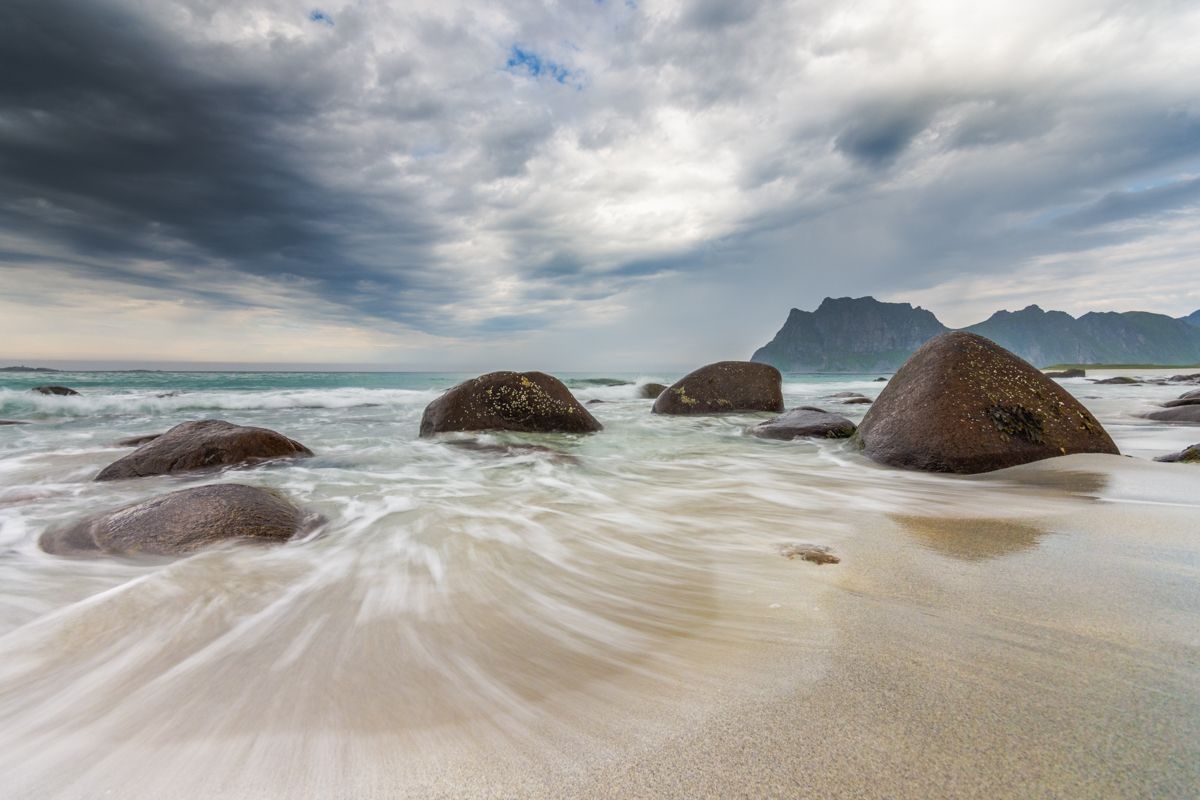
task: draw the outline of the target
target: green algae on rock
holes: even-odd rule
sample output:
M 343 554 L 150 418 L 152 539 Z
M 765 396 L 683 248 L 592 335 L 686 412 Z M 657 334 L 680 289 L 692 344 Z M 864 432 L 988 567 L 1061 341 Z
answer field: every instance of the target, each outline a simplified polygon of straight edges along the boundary
M 463 382 L 449 389 L 426 407 L 420 425 L 420 437 L 426 437 L 449 431 L 505 430 L 523 432 L 550 432 L 583 433 L 599 431 L 603 427 L 557 378 L 541 372 L 524 372 L 501 371 L 486 374 Z
M 986 338 L 966 332 L 952 332 L 933 338 L 912 356 L 885 387 L 854 435 L 866 455 L 879 463 L 909 469 L 967 474 L 985 472 L 1058 456 L 1079 453 L 1118 453 L 1117 447 L 1095 417 L 1069 393 L 1031 365 Z
M 765 364 L 741 361 L 724 361 L 707 365 L 688 374 L 659 395 L 651 411 L 656 414 L 708 414 L 753 411 L 783 412 L 785 408 L 782 393 L 782 375 L 775 367 Z

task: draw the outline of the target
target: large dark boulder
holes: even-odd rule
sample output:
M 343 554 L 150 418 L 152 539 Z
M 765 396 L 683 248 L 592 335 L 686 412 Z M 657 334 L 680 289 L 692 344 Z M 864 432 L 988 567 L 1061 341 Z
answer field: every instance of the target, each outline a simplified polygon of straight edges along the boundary
M 741 361 L 725 361 L 707 365 L 690 373 L 663 392 L 655 402 L 652 411 L 657 414 L 709 414 L 731 412 L 762 411 L 783 412 L 782 377 L 778 369 L 766 364 Z
M 855 424 L 843 416 L 809 408 L 797 408 L 771 419 L 748 428 L 746 432 L 751 435 L 762 438 L 789 440 L 808 437 L 823 438 L 847 438 L 854 434 Z
M 68 387 L 55 385 L 43 385 L 41 386 L 33 387 L 30 391 L 44 395 L 65 396 L 79 396 L 79 392 Z
M 140 446 L 134 451 L 106 467 L 94 479 L 102 481 L 247 465 L 274 459 L 312 456 L 312 451 L 300 443 L 269 429 L 237 425 L 219 420 L 203 420 L 180 424 Z
M 1168 401 L 1161 405 L 1165 408 L 1172 408 L 1193 405 L 1200 405 L 1200 396 L 1196 396 L 1194 397 L 1184 397 Z
M 1134 378 L 1126 376 L 1117 376 L 1112 378 L 1102 379 L 1095 379 L 1090 382 L 1096 384 L 1119 385 L 1137 385 L 1143 382 Z
M 1151 420 L 1163 422 L 1191 424 L 1200 424 L 1200 405 L 1185 405 L 1148 413 L 1143 416 Z
M 47 531 L 40 537 L 39 544 L 45 552 L 61 555 L 183 555 L 222 541 L 242 539 L 276 543 L 286 541 L 305 527 L 307 521 L 315 521 L 281 495 L 269 490 L 236 484 L 221 484 L 182 490 L 86 518 L 66 528 Z
M 667 388 L 665 385 L 657 383 L 647 383 L 642 385 L 638 389 L 639 397 L 645 399 L 655 399 L 661 395 Z
M 1098 421 L 1071 394 L 1028 363 L 986 338 L 962 331 L 939 335 L 920 348 L 888 383 L 859 426 L 856 438 L 869 458 L 890 466 L 938 472 L 980 473 L 1062 455 L 1078 453 L 1118 453 L 1117 447 Z
M 451 388 L 426 407 L 420 425 L 420 436 L 427 437 L 442 432 L 455 431 L 504 430 L 524 432 L 552 432 L 583 433 L 599 431 L 603 427 L 557 378 L 540 372 L 518 372 L 504 371 L 490 373 L 463 382 Z
M 1200 463 L 1200 444 L 1196 444 L 1188 447 L 1181 451 L 1167 455 L 1161 456 L 1154 459 L 1155 461 L 1173 463 Z

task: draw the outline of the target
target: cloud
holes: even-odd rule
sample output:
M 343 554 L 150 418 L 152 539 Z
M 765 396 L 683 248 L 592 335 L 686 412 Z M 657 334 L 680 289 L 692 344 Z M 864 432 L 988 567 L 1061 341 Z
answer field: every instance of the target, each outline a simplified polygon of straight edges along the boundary
M 948 319 L 973 295 L 1065 306 L 1128 301 L 1129 292 L 1101 292 L 1143 247 L 1161 280 L 1186 283 L 1194 266 L 1184 255 L 1200 169 L 1200 110 L 1191 76 L 1200 71 L 1200 10 L 1172 3 L 1021 2 L 1000 6 L 874 0 L 849 6 L 797 0 L 744 4 L 698 2 L 559 4 L 530 0 L 487 6 L 455 0 L 404 4 L 338 0 L 305 14 L 284 0 L 85 0 L 9 0 L 0 11 L 0 280 L 29 298 L 85 287 L 107 309 L 130 296 L 206 310 L 186 317 L 195 340 L 217 339 L 224 315 L 259 309 L 349 332 L 382 360 L 401 352 L 416 367 L 478 365 L 512 351 L 550 367 L 686 365 L 714 356 L 744 357 L 772 333 L 792 306 L 815 307 L 824 294 L 917 298 Z M 1055 264 L 1052 294 L 1029 297 L 1010 276 L 1033 276 Z M 1190 300 L 1179 295 L 1147 295 L 1150 309 L 1183 315 Z M 14 312 L 16 290 L 5 288 L 0 314 Z

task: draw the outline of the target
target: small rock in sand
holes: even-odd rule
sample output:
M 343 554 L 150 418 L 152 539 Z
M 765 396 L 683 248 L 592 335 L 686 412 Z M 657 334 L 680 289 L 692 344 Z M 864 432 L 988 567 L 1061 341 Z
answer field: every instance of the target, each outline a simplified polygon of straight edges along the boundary
M 826 546 L 803 543 L 796 543 L 780 546 L 779 551 L 781 556 L 791 559 L 799 558 L 820 565 L 840 563 L 840 558 L 832 553 L 831 549 Z

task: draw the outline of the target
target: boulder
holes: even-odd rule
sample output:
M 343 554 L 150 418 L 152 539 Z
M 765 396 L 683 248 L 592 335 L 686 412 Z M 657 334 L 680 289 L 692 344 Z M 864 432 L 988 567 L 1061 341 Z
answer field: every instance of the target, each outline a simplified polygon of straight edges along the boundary
M 855 424 L 842 416 L 808 408 L 797 408 L 789 411 L 779 416 L 753 426 L 745 430 L 748 434 L 762 438 L 789 440 L 806 437 L 825 438 L 848 438 L 855 432 Z
M 857 404 L 872 404 L 873 402 L 871 399 L 864 396 L 856 396 L 847 398 L 842 401 L 842 404 L 856 405 Z
M 1133 385 L 1140 384 L 1143 382 L 1127 376 L 1117 376 L 1112 378 L 1102 379 L 1093 379 L 1091 383 L 1098 384 L 1125 385 Z
M 846 398 L 863 397 L 861 393 L 850 391 L 842 391 L 823 396 L 824 399 L 833 399 Z
M 876 382 L 887 382 L 889 378 L 883 377 L 878 377 L 873 381 Z
M 286 541 L 314 520 L 277 492 L 239 484 L 220 484 L 182 490 L 86 518 L 66 528 L 47 531 L 40 537 L 39 546 L 46 552 L 59 555 L 184 555 L 221 541 L 242 539 L 276 543 Z
M 1186 405 L 1177 407 L 1169 408 L 1145 414 L 1143 418 L 1163 422 L 1193 424 L 1200 424 L 1200 405 Z
M 449 431 L 505 430 L 524 432 L 550 432 L 583 433 L 599 431 L 603 427 L 557 378 L 540 372 L 522 373 L 503 371 L 490 373 L 463 382 L 451 388 L 426 407 L 420 425 L 420 437 L 426 437 Z
M 313 452 L 300 443 L 269 429 L 237 425 L 219 420 L 202 420 L 180 424 L 140 446 L 133 452 L 107 466 L 94 479 L 102 481 L 247 465 L 274 459 L 312 456 Z
M 9 420 L 0 420 L 0 425 L 18 425 L 29 424 L 23 421 Z
M 641 385 L 638 389 L 638 397 L 648 399 L 657 399 L 667 388 L 665 385 L 657 383 L 649 383 Z
M 1200 373 L 1193 373 L 1191 374 L 1183 374 L 1172 376 L 1167 380 L 1173 383 L 1200 384 Z
M 1071 394 L 1023 360 L 988 339 L 972 333 L 957 331 L 936 336 L 920 348 L 903 366 L 883 390 L 859 426 L 855 438 L 869 458 L 887 465 L 935 472 L 980 473 L 1062 455 L 1078 453 L 1118 453 L 1117 447 L 1098 421 Z
M 663 392 L 655 402 L 652 411 L 657 414 L 688 415 L 754 411 L 783 412 L 782 377 L 778 369 L 766 364 L 741 361 L 725 361 L 707 365 L 690 373 Z
M 1194 397 L 1185 397 L 1167 401 L 1161 405 L 1165 408 L 1170 408 L 1194 405 L 1200 405 L 1200 396 Z
M 75 390 L 68 387 L 55 385 L 44 385 L 33 387 L 30 391 L 44 395 L 65 396 L 79 396 L 80 393 Z
M 1155 458 L 1154 460 L 1159 462 L 1178 463 L 1200 463 L 1200 443 L 1189 447 L 1179 452 L 1166 455 Z
M 1200 400 L 1200 389 L 1189 391 L 1181 395 L 1178 399 L 1184 400 L 1195 399 Z
M 1068 370 L 1044 372 L 1045 376 L 1049 378 L 1070 378 L 1085 377 L 1087 372 L 1083 369 L 1066 369 Z

